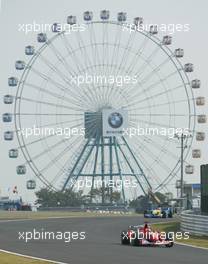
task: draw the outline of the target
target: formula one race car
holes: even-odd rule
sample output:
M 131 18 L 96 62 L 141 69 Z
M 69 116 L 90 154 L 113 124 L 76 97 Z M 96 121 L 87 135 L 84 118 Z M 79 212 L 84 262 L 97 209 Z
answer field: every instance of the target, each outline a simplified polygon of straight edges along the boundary
M 154 231 L 146 224 L 143 226 L 129 226 L 128 230 L 121 233 L 121 243 L 122 245 L 141 246 L 157 246 L 172 247 L 174 244 L 171 234 L 162 233 L 155 231 Z
M 173 215 L 172 210 L 172 209 L 168 207 L 169 208 L 158 208 L 150 210 L 145 210 L 144 213 L 144 217 L 147 218 L 172 218 Z

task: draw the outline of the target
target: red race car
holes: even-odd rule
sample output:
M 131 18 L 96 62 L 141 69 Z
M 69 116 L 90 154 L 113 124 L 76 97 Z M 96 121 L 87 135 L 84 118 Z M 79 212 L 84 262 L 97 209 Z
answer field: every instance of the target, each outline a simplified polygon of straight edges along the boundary
M 128 230 L 121 233 L 121 244 L 125 245 L 140 246 L 159 246 L 172 247 L 174 243 L 171 234 L 166 233 L 162 232 L 153 231 L 149 225 L 148 224 L 144 224 L 144 226 L 129 226 Z

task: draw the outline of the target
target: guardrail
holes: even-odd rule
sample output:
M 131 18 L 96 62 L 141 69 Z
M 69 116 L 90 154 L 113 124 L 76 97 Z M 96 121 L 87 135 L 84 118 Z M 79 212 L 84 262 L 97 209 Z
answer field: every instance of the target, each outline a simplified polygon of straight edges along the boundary
M 201 216 L 200 212 L 188 210 L 187 211 L 183 211 L 181 214 L 181 231 L 186 232 L 188 232 L 193 235 L 204 236 L 208 236 L 208 216 L 202 215 Z

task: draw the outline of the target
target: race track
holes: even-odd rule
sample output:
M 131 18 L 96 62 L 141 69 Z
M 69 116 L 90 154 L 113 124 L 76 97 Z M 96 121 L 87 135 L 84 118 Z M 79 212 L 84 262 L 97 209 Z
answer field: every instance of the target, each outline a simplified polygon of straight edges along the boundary
M 18 253 L 37 257 L 44 258 L 71 264 L 133 264 L 137 263 L 146 264 L 152 263 L 159 264 L 205 264 L 208 260 L 208 250 L 199 249 L 183 246 L 176 245 L 172 248 L 142 248 L 120 245 L 120 232 L 129 225 L 143 224 L 144 220 L 143 217 L 99 217 L 97 218 L 89 218 L 49 219 L 44 220 L 18 221 L 0 221 L 0 248 Z M 18 239 L 18 232 L 31 231 L 35 228 L 37 230 L 51 231 L 56 232 L 62 232 L 71 231 L 86 232 L 86 239 L 82 240 L 74 240 L 70 243 L 66 243 L 61 240 L 35 240 L 27 242 Z M 160 219 L 153 221 L 162 221 Z

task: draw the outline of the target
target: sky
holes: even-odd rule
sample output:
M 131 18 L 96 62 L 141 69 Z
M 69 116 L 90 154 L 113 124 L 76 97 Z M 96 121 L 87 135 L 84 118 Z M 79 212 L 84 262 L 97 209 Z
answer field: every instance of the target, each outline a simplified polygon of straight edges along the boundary
M 190 31 L 186 32 L 176 32 L 172 35 L 174 40 L 178 47 L 184 48 L 185 52 L 185 57 L 184 61 L 193 63 L 195 67 L 194 76 L 202 81 L 202 86 L 199 94 L 208 98 L 207 52 L 208 42 L 207 17 L 208 3 L 204 0 L 195 1 L 183 0 L 184 1 L 177 0 L 173 1 L 161 0 L 156 1 L 152 0 L 141 1 L 135 0 L 126 1 L 122 0 L 107 0 L 103 1 L 97 0 L 80 1 L 62 0 L 57 1 L 43 0 L 38 0 L 34 1 L 28 0 L 2 0 L 1 5 L 0 18 L 1 30 L 0 53 L 2 62 L 0 65 L 0 96 L 2 99 L 4 94 L 8 93 L 7 81 L 8 77 L 15 74 L 14 63 L 19 58 L 24 55 L 24 47 L 29 43 L 35 43 L 35 33 L 26 33 L 18 30 L 19 24 L 36 22 L 39 23 L 52 23 L 55 21 L 65 22 L 67 15 L 73 14 L 77 16 L 78 20 L 82 19 L 83 11 L 90 10 L 94 12 L 94 19 L 99 19 L 100 10 L 107 9 L 111 11 L 111 15 L 115 20 L 117 12 L 121 11 L 125 11 L 130 21 L 137 16 L 142 16 L 147 23 L 168 24 L 189 24 Z M 1 121 L 0 126 L 1 135 L 0 148 L 0 163 L 1 167 L 0 178 L 0 188 L 2 196 L 16 197 L 12 193 L 13 186 L 18 186 L 19 195 L 21 195 L 25 201 L 34 201 L 34 196 L 33 192 L 26 190 L 24 176 L 16 175 L 15 169 L 17 165 L 24 162 L 23 155 L 16 161 L 8 158 L 8 149 L 18 143 L 16 141 L 9 143 L 3 140 L 3 133 L 5 130 L 5 125 Z M 197 169 L 194 175 L 190 176 L 186 176 L 185 181 L 190 182 L 199 182 L 199 168 L 200 164 L 208 163 L 208 155 L 207 140 L 200 145 L 202 152 L 202 158 L 193 162 Z M 0 108 L 1 114 L 5 112 L 7 108 L 1 99 Z M 201 111 L 207 115 L 207 105 Z M 206 124 L 203 129 L 207 134 L 208 128 Z

